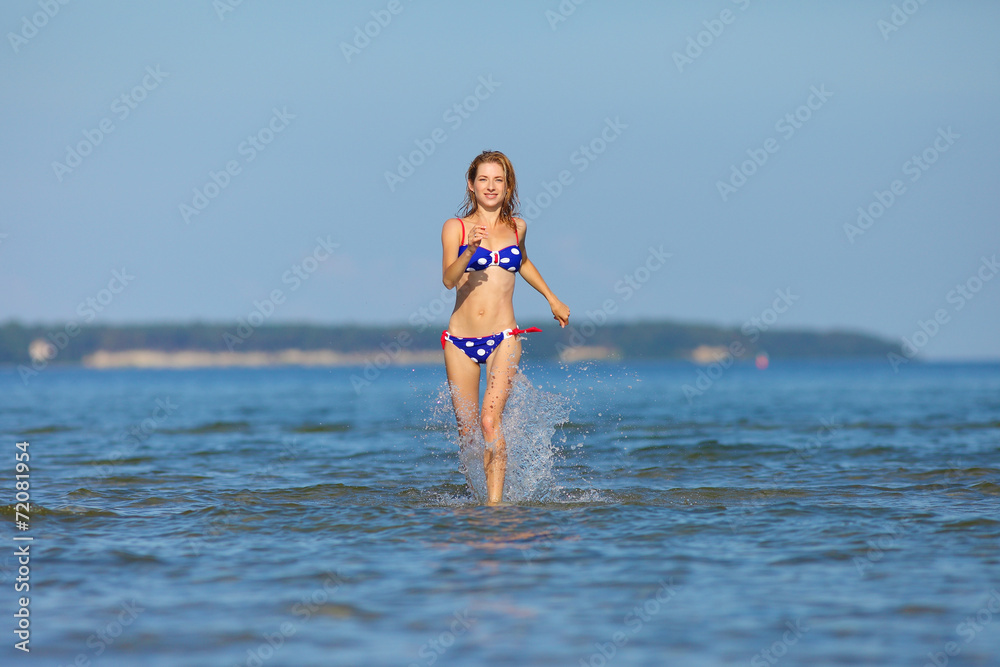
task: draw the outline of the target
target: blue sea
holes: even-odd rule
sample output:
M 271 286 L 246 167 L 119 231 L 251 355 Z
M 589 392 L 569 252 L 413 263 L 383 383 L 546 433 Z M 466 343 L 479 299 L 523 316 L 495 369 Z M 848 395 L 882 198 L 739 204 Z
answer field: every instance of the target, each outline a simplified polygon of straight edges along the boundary
M 773 362 L 766 370 L 739 365 L 713 372 L 682 362 L 559 365 L 525 361 L 503 421 L 510 452 L 505 506 L 484 507 L 475 447 L 460 453 L 442 366 L 390 367 L 361 383 L 358 368 L 301 368 L 102 371 L 51 366 L 25 383 L 13 368 L 0 369 L 0 468 L 5 479 L 0 559 L 3 664 L 78 665 L 202 666 L 429 665 L 751 665 L 999 665 L 1000 652 L 1000 364 L 905 364 L 895 372 L 887 362 Z M 30 508 L 27 531 L 15 528 L 15 454 L 21 441 L 29 442 Z M 14 649 L 20 596 L 29 596 L 30 656 Z M 26 577 L 14 549 L 27 544 L 31 553 Z M 19 578 L 31 592 L 14 592 Z

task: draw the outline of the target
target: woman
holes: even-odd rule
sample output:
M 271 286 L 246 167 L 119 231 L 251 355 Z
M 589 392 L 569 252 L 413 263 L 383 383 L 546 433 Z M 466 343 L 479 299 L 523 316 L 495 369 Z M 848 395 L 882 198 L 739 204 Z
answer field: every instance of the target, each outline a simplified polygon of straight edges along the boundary
M 442 228 L 443 282 L 448 289 L 457 287 L 456 304 L 441 341 L 462 446 L 474 440 L 474 428 L 481 428 L 485 444 L 484 461 L 488 505 L 499 504 L 502 499 L 507 456 L 501 426 L 501 417 L 522 353 L 517 335 L 541 329 L 517 330 L 512 301 L 516 273 L 520 273 L 527 282 L 547 299 L 555 319 L 565 328 L 570 310 L 551 291 L 527 255 L 525 247 L 526 224 L 523 219 L 513 217 L 518 205 L 515 174 L 509 159 L 501 152 L 485 151 L 473 160 L 468 170 L 466 200 L 460 217 L 447 220 Z M 478 403 L 482 364 L 486 367 L 488 383 L 481 412 Z

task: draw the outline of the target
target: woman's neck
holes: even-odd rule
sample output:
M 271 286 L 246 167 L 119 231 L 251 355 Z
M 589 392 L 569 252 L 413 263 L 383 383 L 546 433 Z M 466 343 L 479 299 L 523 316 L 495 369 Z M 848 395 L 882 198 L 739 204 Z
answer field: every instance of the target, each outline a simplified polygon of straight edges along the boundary
M 475 214 L 477 223 L 483 225 L 495 228 L 500 224 L 500 212 L 499 208 L 492 211 L 479 207 Z

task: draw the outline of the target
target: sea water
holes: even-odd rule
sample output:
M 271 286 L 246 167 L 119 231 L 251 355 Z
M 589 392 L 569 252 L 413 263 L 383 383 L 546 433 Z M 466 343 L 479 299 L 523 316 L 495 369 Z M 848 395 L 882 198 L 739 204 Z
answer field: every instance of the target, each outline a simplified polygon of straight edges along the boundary
M 1000 370 L 998 364 L 907 364 L 895 372 L 885 360 L 860 363 L 773 362 L 766 371 L 737 365 L 698 385 L 699 367 L 684 363 L 562 365 L 523 363 L 503 423 L 509 458 L 504 507 L 484 507 L 480 449 L 461 454 L 442 367 L 387 368 L 367 387 L 351 384 L 357 369 L 91 370 L 51 367 L 24 382 L 13 368 L 0 370 L 0 470 L 6 478 L 0 566 L 4 665 L 13 660 L 15 598 L 30 595 L 31 661 L 48 665 L 593 665 L 997 665 L 1000 648 Z M 13 474 L 17 441 L 30 442 L 30 529 L 15 530 Z M 13 536 L 31 536 L 30 593 L 14 592 L 20 572 Z

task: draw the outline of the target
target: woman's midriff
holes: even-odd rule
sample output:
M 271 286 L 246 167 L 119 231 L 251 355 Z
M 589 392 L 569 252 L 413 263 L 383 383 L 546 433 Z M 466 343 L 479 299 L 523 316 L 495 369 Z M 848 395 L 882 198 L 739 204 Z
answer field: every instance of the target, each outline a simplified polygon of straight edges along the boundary
M 498 268 L 489 268 L 482 271 L 467 274 L 458 289 L 455 308 L 449 321 L 448 330 L 452 335 L 462 337 L 480 337 L 490 335 L 517 326 L 513 311 L 512 297 L 515 281 L 515 275 Z

